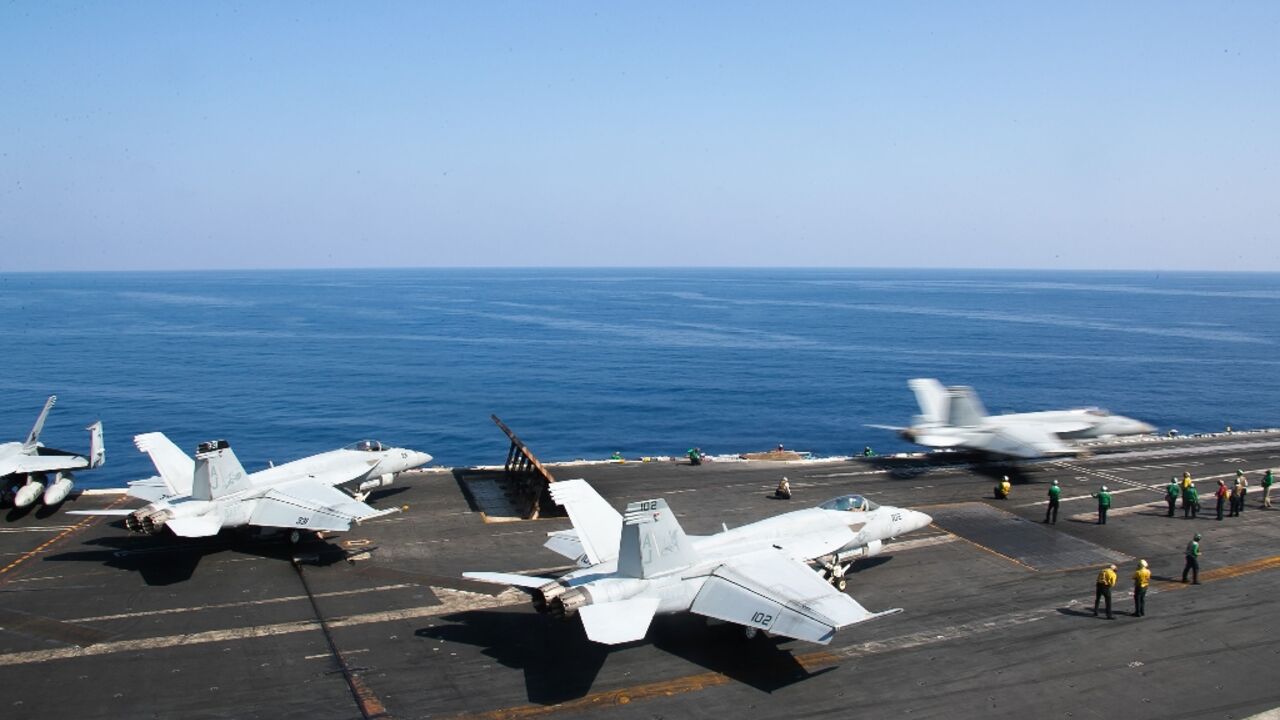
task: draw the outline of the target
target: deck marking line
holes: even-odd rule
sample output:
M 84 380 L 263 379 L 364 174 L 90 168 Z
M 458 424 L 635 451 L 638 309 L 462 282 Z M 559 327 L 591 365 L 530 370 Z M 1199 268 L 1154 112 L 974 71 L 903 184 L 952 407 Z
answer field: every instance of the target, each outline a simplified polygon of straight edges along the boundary
M 64 530 L 56 536 L 46 541 L 35 548 L 25 553 L 0 569 L 0 576 L 4 575 L 38 554 L 55 544 L 86 527 L 102 516 L 86 516 L 85 518 Z M 129 497 L 127 495 L 123 495 L 108 505 L 106 509 L 112 509 Z M 0 584 L 6 582 L 8 578 L 0 577 Z
M 267 637 L 320 630 L 319 622 L 312 619 L 248 627 L 206 631 L 194 633 L 103 642 L 83 648 L 72 647 L 0 654 L 0 667 L 125 652 L 143 651 Z M 341 617 L 329 622 L 331 628 L 355 627 L 368 624 L 431 617 L 465 611 L 507 606 L 526 603 L 528 596 L 521 591 L 509 589 L 497 596 L 433 587 L 432 591 L 444 602 L 438 605 L 424 606 Z

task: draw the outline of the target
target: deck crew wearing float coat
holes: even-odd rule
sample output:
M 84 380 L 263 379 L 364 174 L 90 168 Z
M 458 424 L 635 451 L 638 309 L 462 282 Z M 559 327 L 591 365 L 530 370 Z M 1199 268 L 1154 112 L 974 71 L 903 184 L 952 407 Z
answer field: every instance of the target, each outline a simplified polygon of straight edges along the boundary
M 1051 523 L 1056 524 L 1057 517 L 1060 501 L 1061 489 L 1056 479 L 1048 490 L 1048 506 L 1046 510 L 1045 523 Z
M 1145 616 L 1145 599 L 1151 575 L 1146 559 L 1143 559 L 1139 561 L 1139 567 L 1135 572 L 1133 576 L 1134 584 L 1134 599 L 1135 607 L 1134 614 L 1137 618 Z
M 1176 477 L 1173 477 L 1166 489 L 1166 501 L 1168 505 L 1168 517 L 1174 517 L 1176 503 L 1180 493 L 1180 488 Z
M 1111 495 L 1107 490 L 1106 486 L 1102 486 L 1099 492 L 1090 496 L 1098 499 L 1098 517 L 1097 524 L 1106 524 L 1106 519 L 1107 513 L 1111 505 Z
M 1198 560 L 1200 553 L 1200 545 L 1201 535 L 1197 533 L 1191 542 L 1186 546 L 1185 553 L 1186 563 L 1184 567 L 1182 578 L 1182 582 L 1186 584 L 1189 571 L 1193 579 L 1192 584 L 1198 584 L 1198 571 L 1199 567 Z
M 1094 608 L 1093 612 L 1096 617 L 1098 613 L 1099 601 L 1105 599 L 1106 613 L 1107 619 L 1114 619 L 1112 611 L 1112 589 L 1117 581 L 1116 566 L 1112 564 L 1103 569 L 1097 577 Z

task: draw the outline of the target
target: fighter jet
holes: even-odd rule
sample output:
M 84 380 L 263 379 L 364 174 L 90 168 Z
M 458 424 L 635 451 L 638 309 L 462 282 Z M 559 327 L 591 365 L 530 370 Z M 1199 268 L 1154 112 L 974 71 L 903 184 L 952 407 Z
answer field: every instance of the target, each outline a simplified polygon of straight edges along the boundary
M 966 386 L 943 387 L 936 379 L 917 378 L 909 381 L 921 411 L 909 428 L 875 426 L 898 431 L 907 440 L 931 448 L 958 448 L 1007 458 L 1030 459 L 1076 454 L 1078 450 L 1072 440 L 1153 433 L 1156 428 L 1144 422 L 1096 408 L 1084 408 L 998 415 L 989 416 L 973 389 Z
M 352 524 L 397 512 L 396 508 L 379 511 L 361 501 L 370 490 L 391 484 L 396 474 L 431 462 L 431 454 L 406 449 L 385 447 L 378 442 L 370 440 L 248 474 L 224 439 L 199 444 L 194 461 L 160 432 L 135 436 L 136 447 L 149 454 L 160 476 L 129 483 L 128 495 L 150 502 L 138 510 L 75 511 L 71 514 L 124 516 L 127 529 L 144 534 L 156 534 L 166 528 L 179 537 L 210 537 L 225 528 L 251 526 L 292 530 L 291 539 L 297 543 L 303 531 L 346 531 Z M 357 498 L 334 486 L 355 483 Z
M 546 547 L 574 560 L 580 568 L 559 578 L 492 572 L 466 572 L 464 578 L 517 587 L 529 592 L 538 611 L 560 617 L 580 616 L 588 638 L 602 644 L 620 644 L 644 638 L 655 614 L 690 612 L 744 626 L 749 637 L 760 631 L 826 645 L 840 628 L 900 611 L 870 612 L 842 591 L 845 571 L 854 559 L 878 554 L 883 540 L 927 526 L 932 518 L 921 512 L 878 505 L 856 494 L 838 497 L 817 507 L 794 511 L 708 536 L 686 536 L 664 498 L 630 503 L 621 516 L 582 479 L 552 483 L 551 497 L 568 511 L 574 529 L 552 533 Z
M 14 507 L 28 507 L 40 499 L 47 506 L 55 506 L 65 500 L 73 486 L 74 477 L 71 470 L 97 468 L 105 463 L 105 455 L 101 421 L 86 427 L 90 434 L 90 448 L 86 455 L 44 447 L 38 440 L 49 413 L 57 399 L 56 395 L 49 397 L 25 441 L 0 444 L 0 495 L 6 498 L 12 497 Z M 53 482 L 49 483 L 46 476 L 51 472 L 55 473 Z

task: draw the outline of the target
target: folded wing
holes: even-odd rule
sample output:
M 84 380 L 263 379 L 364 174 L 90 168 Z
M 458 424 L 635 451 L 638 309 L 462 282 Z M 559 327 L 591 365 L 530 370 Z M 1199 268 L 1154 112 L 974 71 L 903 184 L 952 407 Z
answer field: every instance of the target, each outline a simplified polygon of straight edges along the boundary
M 191 495 L 195 468 L 195 460 L 187 455 L 161 432 L 154 432 L 136 435 L 134 439 L 135 446 L 141 451 L 148 454 L 160 477 L 166 485 L 170 495 Z
M 311 530 L 344 531 L 350 529 L 350 524 L 393 513 L 396 509 L 380 511 L 347 495 L 338 489 L 310 480 L 287 483 L 272 489 L 253 501 L 256 503 L 248 524 L 265 527 L 296 528 Z
M 572 533 L 565 531 L 554 534 L 546 546 L 563 555 L 579 561 L 579 565 L 593 565 L 617 558 L 622 529 L 622 516 L 583 479 L 574 479 L 552 483 L 549 487 L 550 494 L 557 504 L 565 508 L 574 526 Z M 576 555 L 568 554 L 577 551 Z
M 713 572 L 695 598 L 691 608 L 693 612 L 779 635 L 824 644 L 829 643 L 837 629 L 899 611 L 895 610 L 878 613 L 869 612 L 850 597 L 838 591 L 806 566 L 774 549 L 741 556 L 723 564 Z

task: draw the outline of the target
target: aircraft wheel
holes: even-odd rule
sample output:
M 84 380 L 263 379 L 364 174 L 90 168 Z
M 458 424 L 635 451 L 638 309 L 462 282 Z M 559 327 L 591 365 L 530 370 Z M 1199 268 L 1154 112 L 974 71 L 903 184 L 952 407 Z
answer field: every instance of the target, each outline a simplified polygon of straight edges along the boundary
M 843 592 L 847 586 L 847 581 L 842 577 L 837 580 L 835 584 L 836 589 Z
M 290 543 L 295 545 L 299 543 L 301 539 L 301 532 L 297 530 L 293 530 L 290 534 L 289 539 Z
M 758 632 L 757 628 L 751 627 L 744 627 L 744 633 L 747 639 L 750 640 L 755 638 Z

